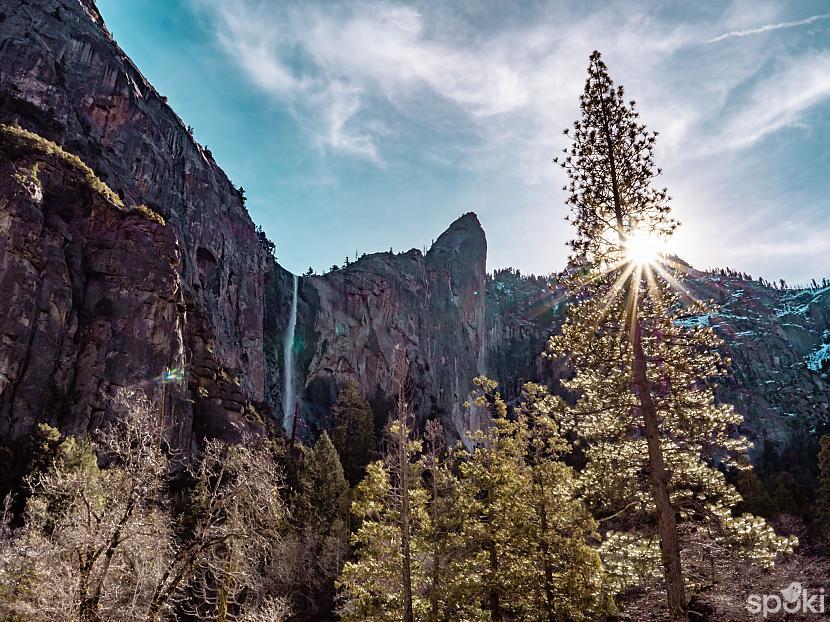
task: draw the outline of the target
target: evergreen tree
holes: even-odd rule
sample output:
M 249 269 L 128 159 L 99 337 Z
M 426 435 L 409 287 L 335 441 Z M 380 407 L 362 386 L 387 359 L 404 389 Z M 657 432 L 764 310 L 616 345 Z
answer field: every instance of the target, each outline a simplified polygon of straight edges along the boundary
M 369 404 L 360 393 L 355 383 L 349 381 L 341 391 L 332 409 L 335 417 L 332 440 L 338 452 L 345 476 L 350 485 L 354 486 L 362 480 L 367 464 L 371 461 L 374 448 L 374 415 Z
M 482 597 L 484 559 L 483 552 L 471 545 L 477 540 L 478 518 L 475 514 L 475 505 L 465 493 L 466 489 L 457 476 L 457 457 L 467 458 L 467 451 L 460 446 L 455 452 L 444 446 L 444 429 L 438 421 L 431 421 L 426 424 L 424 459 L 425 480 L 430 494 L 428 509 L 430 521 L 424 539 L 425 570 L 427 574 L 425 598 L 429 602 L 428 614 L 424 619 L 430 622 L 442 622 L 446 620 L 477 620 L 488 619 Z
M 580 98 L 582 116 L 567 133 L 572 141 L 561 164 L 570 180 L 566 188 L 576 230 L 570 267 L 564 279 L 575 299 L 560 335 L 551 338 L 549 355 L 570 359 L 575 376 L 564 384 L 580 397 L 574 406 L 563 407 L 564 420 L 582 438 L 587 465 L 582 476 L 588 500 L 598 513 L 621 513 L 631 520 L 656 518 L 656 533 L 670 614 L 675 621 L 688 619 L 677 520 L 693 516 L 709 519 L 718 525 L 723 539 L 747 545 L 755 557 L 769 563 L 777 552 L 790 547 L 761 520 L 751 516 L 733 517 L 731 509 L 741 498 L 714 465 L 715 459 L 737 467 L 748 444 L 734 435 L 741 418 L 729 405 L 715 403 L 713 388 L 726 367 L 715 349 L 720 345 L 711 328 L 686 326 L 683 314 L 704 312 L 699 305 L 685 303 L 677 293 L 682 266 L 654 256 L 655 245 L 669 237 L 678 224 L 671 218 L 668 191 L 652 184 L 661 171 L 655 167 L 653 151 L 657 136 L 641 123 L 633 101 L 625 102 L 623 87 L 615 87 L 598 52 L 592 53 L 584 92 Z M 612 570 L 631 566 L 605 558 Z M 612 533 L 606 542 L 620 543 L 620 539 Z
M 347 513 L 349 488 L 336 450 L 327 432 L 323 432 L 312 449 L 304 448 L 304 457 L 300 480 L 300 497 L 295 506 L 295 518 L 307 523 L 310 519 L 329 524 L 342 520 Z
M 462 495 L 470 505 L 477 520 L 465 528 L 469 542 L 468 549 L 478 552 L 481 594 L 479 598 L 494 622 L 525 616 L 528 612 L 528 596 L 527 583 L 532 572 L 528 531 L 533 522 L 533 506 L 528 494 L 531 486 L 528 472 L 524 467 L 519 445 L 511 432 L 506 406 L 491 380 L 479 377 L 474 382 L 479 388 L 475 403 L 488 411 L 490 422 L 487 427 L 471 437 L 475 445 L 469 456 L 460 463 Z
M 523 399 L 515 424 L 517 433 L 527 448 L 524 452 L 532 481 L 531 497 L 535 511 L 535 524 L 529 532 L 533 546 L 537 577 L 533 579 L 534 583 L 544 585 L 544 592 L 538 592 L 534 608 L 538 612 L 537 619 L 546 619 L 551 622 L 565 618 L 571 620 L 590 619 L 607 608 L 610 602 L 602 584 L 603 576 L 599 555 L 586 544 L 586 539 L 595 533 L 597 525 L 577 496 L 577 480 L 572 469 L 563 463 L 561 457 L 571 449 L 560 434 L 558 426 L 553 416 L 559 405 L 544 386 L 528 382 L 523 388 Z
M 767 518 L 771 518 L 775 512 L 775 505 L 768 491 L 754 469 L 741 469 L 737 474 L 734 484 L 742 499 L 742 501 L 735 506 L 735 512 L 740 513 L 746 512 Z
M 514 419 L 507 418 L 507 408 L 490 379 L 477 378 L 476 405 L 488 409 L 492 424 L 470 436 L 475 446 L 470 452 L 461 445 L 449 452 L 443 445 L 443 431 L 437 422 L 428 422 L 424 442 L 414 440 L 407 422 L 399 417 L 389 426 L 386 459 L 369 464 L 367 476 L 358 487 L 353 512 L 361 524 L 354 536 L 356 561 L 346 564 L 339 581 L 343 597 L 339 611 L 344 620 L 392 621 L 497 620 L 588 620 L 608 609 L 599 555 L 586 542 L 597 526 L 576 496 L 577 477 L 559 458 L 567 449 L 550 414 L 557 403 L 542 386 L 527 385 L 524 402 Z
M 469 549 L 463 528 L 473 522 L 472 505 L 460 493 L 451 460 L 452 453 L 443 450 L 441 426 L 433 421 L 428 425 L 426 452 L 421 441 L 414 439 L 409 422 L 405 382 L 406 363 L 402 358 L 396 373 L 399 389 L 396 404 L 397 417 L 387 427 L 387 443 L 384 458 L 369 465 L 367 476 L 357 488 L 357 497 L 352 509 L 360 525 L 352 540 L 356 547 L 356 561 L 346 564 L 339 583 L 344 592 L 339 612 L 344 621 L 407 621 L 484 620 L 486 616 L 477 597 L 480 593 L 472 588 L 480 575 L 469 563 L 478 553 Z
M 335 448 L 325 431 L 311 449 L 303 448 L 304 457 L 298 480 L 298 488 L 292 500 L 290 522 L 291 528 L 287 547 L 291 558 L 289 583 L 294 602 L 293 610 L 298 619 L 317 620 L 321 614 L 334 611 L 334 582 L 341 569 L 348 547 L 348 501 L 349 489 Z
M 404 391 L 401 387 L 396 405 L 398 415 L 387 428 L 387 450 L 383 459 L 368 465 L 366 478 L 358 485 L 352 511 L 361 524 L 352 538 L 356 560 L 345 565 L 339 581 L 344 596 L 339 611 L 343 622 L 355 621 L 388 622 L 423 620 L 427 609 L 427 601 L 423 596 L 427 591 L 427 574 L 422 563 L 422 544 L 429 527 L 428 494 L 423 485 L 423 461 L 420 456 L 421 442 L 411 438 Z
M 492 380 L 480 376 L 474 381 L 479 388 L 475 402 L 489 411 L 492 424 L 473 437 L 476 447 L 460 464 L 462 491 L 475 522 L 464 529 L 469 541 L 467 549 L 479 552 L 470 567 L 479 569 L 480 600 L 493 620 L 588 620 L 602 612 L 607 604 L 602 587 L 602 571 L 599 556 L 586 543 L 586 537 L 593 533 L 595 524 L 575 495 L 576 482 L 572 471 L 558 459 L 567 448 L 550 414 L 556 401 L 539 385 L 530 384 L 525 387 L 523 404 L 512 420 L 507 417 L 507 409 Z

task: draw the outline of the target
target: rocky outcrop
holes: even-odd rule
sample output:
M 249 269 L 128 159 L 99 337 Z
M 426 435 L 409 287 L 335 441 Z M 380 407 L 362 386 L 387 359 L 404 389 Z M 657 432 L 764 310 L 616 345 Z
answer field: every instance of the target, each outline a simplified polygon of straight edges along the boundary
M 0 288 L 6 294 L 5 311 L 0 318 L 0 413 L 0 433 L 3 437 L 24 435 L 35 421 L 46 420 L 76 434 L 100 425 L 107 409 L 103 384 L 113 387 L 134 383 L 138 378 L 149 380 L 170 361 L 181 360 L 183 350 L 179 309 L 184 306 L 178 269 L 181 262 L 180 248 L 172 231 L 160 218 L 122 209 L 93 187 L 82 171 L 70 161 L 43 150 L 51 145 L 33 141 L 23 132 L 11 133 L 11 128 L 0 128 Z
M 298 360 L 296 381 L 301 399 L 300 413 L 308 434 L 330 426 L 329 409 L 344 381 L 354 380 L 373 404 L 380 424 L 391 407 L 396 364 L 401 356 L 407 357 L 412 409 L 418 421 L 439 417 L 451 435 L 461 435 L 478 424 L 463 405 L 472 387 L 472 380 L 483 367 L 486 238 L 476 216 L 470 212 L 454 222 L 425 255 L 414 249 L 403 254 L 379 253 L 365 256 L 355 263 L 325 275 L 300 279 L 299 293 L 300 301 L 294 351 Z M 270 332 L 265 346 L 269 354 L 269 367 L 279 368 L 280 374 L 272 374 L 269 390 L 272 404 L 280 404 L 282 373 L 281 348 L 284 325 Z M 279 292 L 290 292 L 287 276 L 276 274 L 267 295 L 282 312 L 266 314 L 268 318 L 283 318 L 291 299 Z
M 106 397 L 121 384 L 150 383 L 167 367 L 191 365 L 187 384 L 169 386 L 170 416 L 183 439 L 190 430 L 236 438 L 244 429 L 261 429 L 257 414 L 265 397 L 262 300 L 267 260 L 241 197 L 207 151 L 193 140 L 184 124 L 112 40 L 91 1 L 43 0 L 4 3 L 0 20 L 0 123 L 18 123 L 80 157 L 128 208 L 141 205 L 161 215 L 165 225 L 127 220 L 93 202 L 66 203 L 57 179 L 70 173 L 47 160 L 42 198 L 3 178 L 5 236 L 0 275 L 17 316 L 7 320 L 0 353 L 0 433 L 22 435 L 38 420 L 58 422 L 69 432 L 95 428 L 107 411 Z M 9 166 L 27 166 L 39 156 Z M 59 414 L 65 401 L 71 410 Z

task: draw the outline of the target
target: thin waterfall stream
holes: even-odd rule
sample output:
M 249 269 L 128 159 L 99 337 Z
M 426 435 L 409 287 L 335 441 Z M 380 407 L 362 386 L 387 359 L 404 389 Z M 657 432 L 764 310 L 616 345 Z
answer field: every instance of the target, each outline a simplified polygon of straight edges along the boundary
M 294 347 L 297 313 L 298 279 L 297 275 L 292 275 L 293 279 L 292 297 L 289 322 L 284 338 L 284 376 L 283 399 L 283 427 L 289 435 L 293 425 L 294 407 Z

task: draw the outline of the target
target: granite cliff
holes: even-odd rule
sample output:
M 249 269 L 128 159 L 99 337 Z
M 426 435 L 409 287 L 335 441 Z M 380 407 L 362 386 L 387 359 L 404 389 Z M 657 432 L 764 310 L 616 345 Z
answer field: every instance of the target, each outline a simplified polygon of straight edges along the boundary
M 413 412 L 419 421 L 438 416 L 450 432 L 457 435 L 477 425 L 463 406 L 471 387 L 471 380 L 483 369 L 484 305 L 486 238 L 476 216 L 470 212 L 456 220 L 436 241 L 425 255 L 414 249 L 401 254 L 375 253 L 330 274 L 300 279 L 298 321 L 294 352 L 298 363 L 296 378 L 302 418 L 312 433 L 328 426 L 328 408 L 336 397 L 338 385 L 348 380 L 356 381 L 381 420 L 391 406 L 390 397 L 394 392 L 394 369 L 398 357 L 407 352 Z M 269 373 L 268 393 L 272 404 L 280 403 L 283 358 L 281 347 L 290 293 L 289 276 L 276 267 L 265 297 L 277 303 L 265 307 L 280 310 L 266 317 L 266 345 Z
M 40 421 L 77 435 L 93 430 L 114 414 L 108 397 L 120 386 L 139 385 L 158 392 L 166 368 L 185 369 L 184 381 L 165 384 L 164 409 L 173 442 L 186 448 L 206 435 L 230 439 L 279 427 L 284 420 L 284 344 L 293 298 L 293 277 L 273 259 L 246 210 L 241 193 L 110 36 L 91 0 L 41 0 L 6 2 L 0 12 L 0 285 L 6 303 L 0 320 L 0 438 L 23 438 Z M 475 214 L 466 214 L 455 221 L 427 252 L 375 253 L 329 274 L 299 278 L 295 337 L 291 346 L 301 436 L 311 436 L 330 425 L 329 408 L 343 382 L 354 380 L 375 408 L 380 426 L 392 403 L 394 362 L 405 352 L 409 362 L 412 404 L 418 420 L 440 417 L 451 436 L 477 426 L 476 414 L 462 408 L 475 374 L 487 373 L 500 381 L 509 399 L 516 396 L 523 381 L 540 380 L 554 384 L 565 370 L 539 357 L 548 335 L 559 325 L 564 307 L 561 294 L 549 289 L 545 279 L 528 279 L 507 270 L 486 278 L 486 238 Z M 722 305 L 714 314 L 693 320 L 716 325 L 734 362 L 732 377 L 725 380 L 719 393 L 746 414 L 746 429 L 759 444 L 825 426 L 828 415 L 827 359 L 830 352 L 830 290 L 781 291 L 735 277 L 691 272 L 692 287 Z
M 169 385 L 168 413 L 180 442 L 187 443 L 193 430 L 234 435 L 240 429 L 261 427 L 252 414 L 264 397 L 264 369 L 262 344 L 264 268 L 266 260 L 240 196 L 208 152 L 194 141 L 182 122 L 109 36 L 92 2 L 70 0 L 5 3 L 0 24 L 0 123 L 21 125 L 83 160 L 129 211 L 140 206 L 160 216 L 159 223 L 124 216 L 104 206 L 82 186 L 73 198 L 64 196 L 62 178 L 72 171 L 35 149 L 6 164 L 6 172 L 43 161 L 47 170 L 40 190 L 25 190 L 8 174 L 4 179 L 3 235 L 0 274 L 11 311 L 3 317 L 0 383 L 0 435 L 20 436 L 37 421 L 46 420 L 76 434 L 98 426 L 109 410 L 107 398 L 117 386 L 152 382 L 165 368 L 191 364 L 191 386 Z
M 723 341 L 722 354 L 732 360 L 730 376 L 721 380 L 717 392 L 719 398 L 734 405 L 745 418 L 744 431 L 755 444 L 754 455 L 758 455 L 770 442 L 780 451 L 797 438 L 830 432 L 830 288 L 796 289 L 777 289 L 734 273 L 702 272 L 689 267 L 684 283 L 697 299 L 713 302 L 711 314 L 686 319 L 692 325 L 712 325 Z M 545 382 L 555 387 L 567 370 L 559 363 L 539 358 L 550 334 L 558 329 L 564 316 L 565 304 L 563 292 L 549 286 L 548 278 L 522 276 L 506 269 L 487 279 L 486 345 L 489 373 L 501 380 L 507 399 L 515 399 L 523 383 L 529 381 Z
M 156 391 L 165 368 L 187 368 L 186 382 L 165 384 L 165 413 L 176 441 L 183 446 L 204 435 L 238 438 L 244 432 L 257 432 L 281 419 L 282 340 L 291 300 L 291 277 L 264 250 L 240 194 L 206 150 L 112 39 L 91 0 L 41 0 L 6 4 L 0 18 L 0 123 L 4 124 L 0 227 L 0 280 L 8 308 L 0 323 L 0 436 L 17 438 L 43 420 L 75 434 L 96 429 L 111 413 L 108 397 L 120 386 L 140 384 Z M 382 411 L 397 344 L 410 356 L 415 409 L 421 418 L 437 413 L 458 430 L 466 428 L 460 405 L 480 364 L 486 243 L 475 215 L 466 215 L 453 224 L 428 253 L 375 254 L 330 275 L 300 280 L 296 350 L 301 411 L 311 432 L 321 428 L 338 382 L 353 378 Z

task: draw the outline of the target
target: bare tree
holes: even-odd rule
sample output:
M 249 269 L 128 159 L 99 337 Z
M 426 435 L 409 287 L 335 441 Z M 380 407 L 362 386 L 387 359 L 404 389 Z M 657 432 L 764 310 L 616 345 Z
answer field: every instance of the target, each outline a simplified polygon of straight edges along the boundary
M 25 509 L 24 526 L 14 532 L 9 528 L 10 502 L 0 518 L 0 619 L 22 619 L 49 622 L 159 621 L 170 617 L 178 608 L 199 617 L 223 622 L 255 615 L 251 620 L 284 619 L 280 587 L 262 570 L 283 560 L 281 531 L 284 519 L 281 470 L 264 441 L 246 438 L 242 446 L 209 440 L 192 460 L 172 459 L 161 441 L 165 435 L 157 409 L 143 393 L 125 388 L 114 398 L 114 410 L 124 415 L 92 441 L 64 438 L 51 465 L 29 477 L 30 498 Z M 186 475 L 190 483 L 186 506 L 174 512 L 171 502 L 170 478 Z
M 241 445 L 229 445 L 217 440 L 207 441 L 200 457 L 189 467 L 194 484 L 188 512 L 194 523 L 190 533 L 177 547 L 154 591 L 148 610 L 147 622 L 160 619 L 160 614 L 184 591 L 183 609 L 194 617 L 224 622 L 237 619 L 249 608 L 257 609 L 262 599 L 273 586 L 264 585 L 262 569 L 276 559 L 281 559 L 282 528 L 286 510 L 281 495 L 283 483 L 281 470 L 263 443 L 247 437 Z
M 116 409 L 127 415 L 100 434 L 97 443 L 67 438 L 59 445 L 57 458 L 46 472 L 32 474 L 28 480 L 31 496 L 25 511 L 25 524 L 14 537 L 2 571 L 12 586 L 0 606 L 10 613 L 34 620 L 96 622 L 103 620 L 137 620 L 142 618 L 152 585 L 160 575 L 172 551 L 167 507 L 163 495 L 169 461 L 158 445 L 158 423 L 148 400 L 141 392 L 123 389 L 114 400 Z M 105 469 L 98 468 L 95 449 L 109 466 Z

